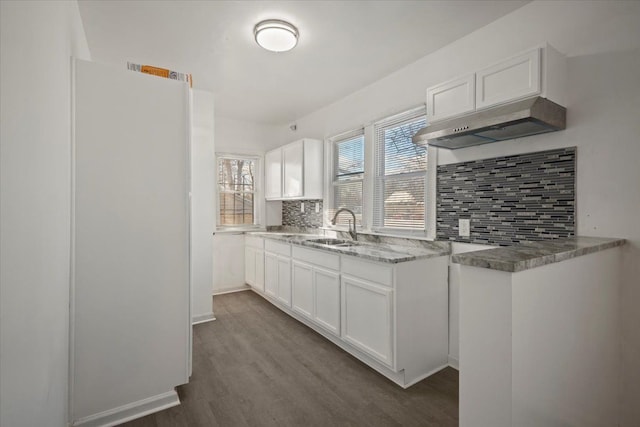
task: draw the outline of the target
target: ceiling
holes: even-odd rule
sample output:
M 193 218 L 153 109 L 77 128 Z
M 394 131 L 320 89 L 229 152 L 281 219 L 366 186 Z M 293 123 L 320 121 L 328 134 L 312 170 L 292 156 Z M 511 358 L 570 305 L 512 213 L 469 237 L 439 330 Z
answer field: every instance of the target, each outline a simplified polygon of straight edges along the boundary
M 216 95 L 216 115 L 266 124 L 286 124 L 348 95 L 524 5 L 527 1 L 193 1 L 97 1 L 79 0 L 79 7 L 93 60 L 125 67 L 127 61 L 157 66 L 193 74 L 194 89 L 210 90 Z M 253 26 L 262 19 L 285 19 L 298 27 L 300 34 L 298 46 L 290 52 L 274 53 L 261 49 L 253 39 Z

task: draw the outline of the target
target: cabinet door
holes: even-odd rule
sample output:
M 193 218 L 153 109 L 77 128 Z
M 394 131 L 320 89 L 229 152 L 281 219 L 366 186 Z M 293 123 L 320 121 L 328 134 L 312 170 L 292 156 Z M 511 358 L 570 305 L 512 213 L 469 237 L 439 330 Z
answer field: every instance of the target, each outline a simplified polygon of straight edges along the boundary
M 342 277 L 342 335 L 344 340 L 387 365 L 393 368 L 393 327 L 392 323 L 393 289 L 346 276 Z
M 244 260 L 245 266 L 245 283 L 250 284 L 248 285 L 254 286 L 255 284 L 256 271 L 255 260 L 255 255 L 256 249 L 249 247 L 245 247 L 245 256 Z
M 287 306 L 291 308 L 291 263 L 290 259 L 278 256 L 277 259 L 277 273 L 278 277 L 277 284 L 277 296 L 279 300 Z
M 541 92 L 540 49 L 537 48 L 477 72 L 476 77 L 476 108 L 479 109 L 539 94 Z
M 456 79 L 431 87 L 427 89 L 427 115 L 428 123 L 432 123 L 444 119 L 475 111 L 475 75 L 472 73 Z
M 314 320 L 320 325 L 337 336 L 340 336 L 340 277 L 338 272 L 323 269 L 314 267 L 313 272 L 314 294 L 314 300 L 315 304 L 314 311 Z
M 264 251 L 260 250 L 255 250 L 255 276 L 254 287 L 264 293 L 265 271 Z
M 277 297 L 278 287 L 278 259 L 277 255 L 265 251 L 264 259 L 265 267 L 264 265 L 265 288 L 265 293 L 273 297 Z
M 283 198 L 289 198 L 302 197 L 304 188 L 303 177 L 303 164 L 304 148 L 303 141 L 299 141 L 283 147 L 282 149 L 283 169 Z
M 266 153 L 265 158 L 265 199 L 278 199 L 282 197 L 282 149 L 277 149 Z
M 323 199 L 324 175 L 324 144 L 322 141 L 310 139 L 304 139 L 304 179 L 303 177 L 304 188 L 303 196 L 307 199 Z
M 311 266 L 307 264 L 295 261 L 292 261 L 292 309 L 297 312 L 311 319 L 313 318 L 313 270 Z

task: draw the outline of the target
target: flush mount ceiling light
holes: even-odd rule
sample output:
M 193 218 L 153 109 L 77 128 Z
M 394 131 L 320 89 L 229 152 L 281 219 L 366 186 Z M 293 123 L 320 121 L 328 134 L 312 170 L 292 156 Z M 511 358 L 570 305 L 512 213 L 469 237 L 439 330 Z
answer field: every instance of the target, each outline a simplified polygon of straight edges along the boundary
M 280 20 L 265 20 L 258 23 L 254 28 L 254 34 L 256 42 L 265 49 L 276 52 L 283 52 L 291 50 L 296 46 L 299 34 L 297 28 L 288 22 Z

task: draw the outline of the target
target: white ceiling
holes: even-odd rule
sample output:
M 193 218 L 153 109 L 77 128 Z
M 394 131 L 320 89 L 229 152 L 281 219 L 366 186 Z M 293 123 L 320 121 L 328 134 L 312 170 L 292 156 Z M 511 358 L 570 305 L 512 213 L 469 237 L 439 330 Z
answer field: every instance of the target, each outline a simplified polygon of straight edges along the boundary
M 81 1 L 79 6 L 93 60 L 125 67 L 127 61 L 158 66 L 193 74 L 194 88 L 209 90 L 215 93 L 217 115 L 267 124 L 286 124 L 335 101 L 369 84 L 524 5 L 527 1 L 195 1 Z M 271 53 L 260 48 L 253 39 L 253 26 L 262 19 L 284 19 L 298 27 L 300 34 L 298 46 L 288 53 Z

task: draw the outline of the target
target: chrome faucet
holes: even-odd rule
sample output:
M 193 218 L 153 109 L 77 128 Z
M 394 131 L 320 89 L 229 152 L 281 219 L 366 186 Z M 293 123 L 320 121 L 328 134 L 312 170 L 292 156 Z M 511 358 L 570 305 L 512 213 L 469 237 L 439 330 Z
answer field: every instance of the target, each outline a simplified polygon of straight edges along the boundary
M 356 218 L 354 212 L 349 209 L 345 208 L 341 208 L 336 211 L 336 212 L 331 222 L 331 224 L 335 226 L 337 217 L 341 212 L 345 211 L 351 214 L 353 218 L 353 230 L 352 229 L 352 222 L 350 219 L 349 222 L 349 230 L 348 230 L 350 237 L 351 235 L 352 240 L 356 241 L 357 239 L 356 227 L 355 222 L 356 224 Z

